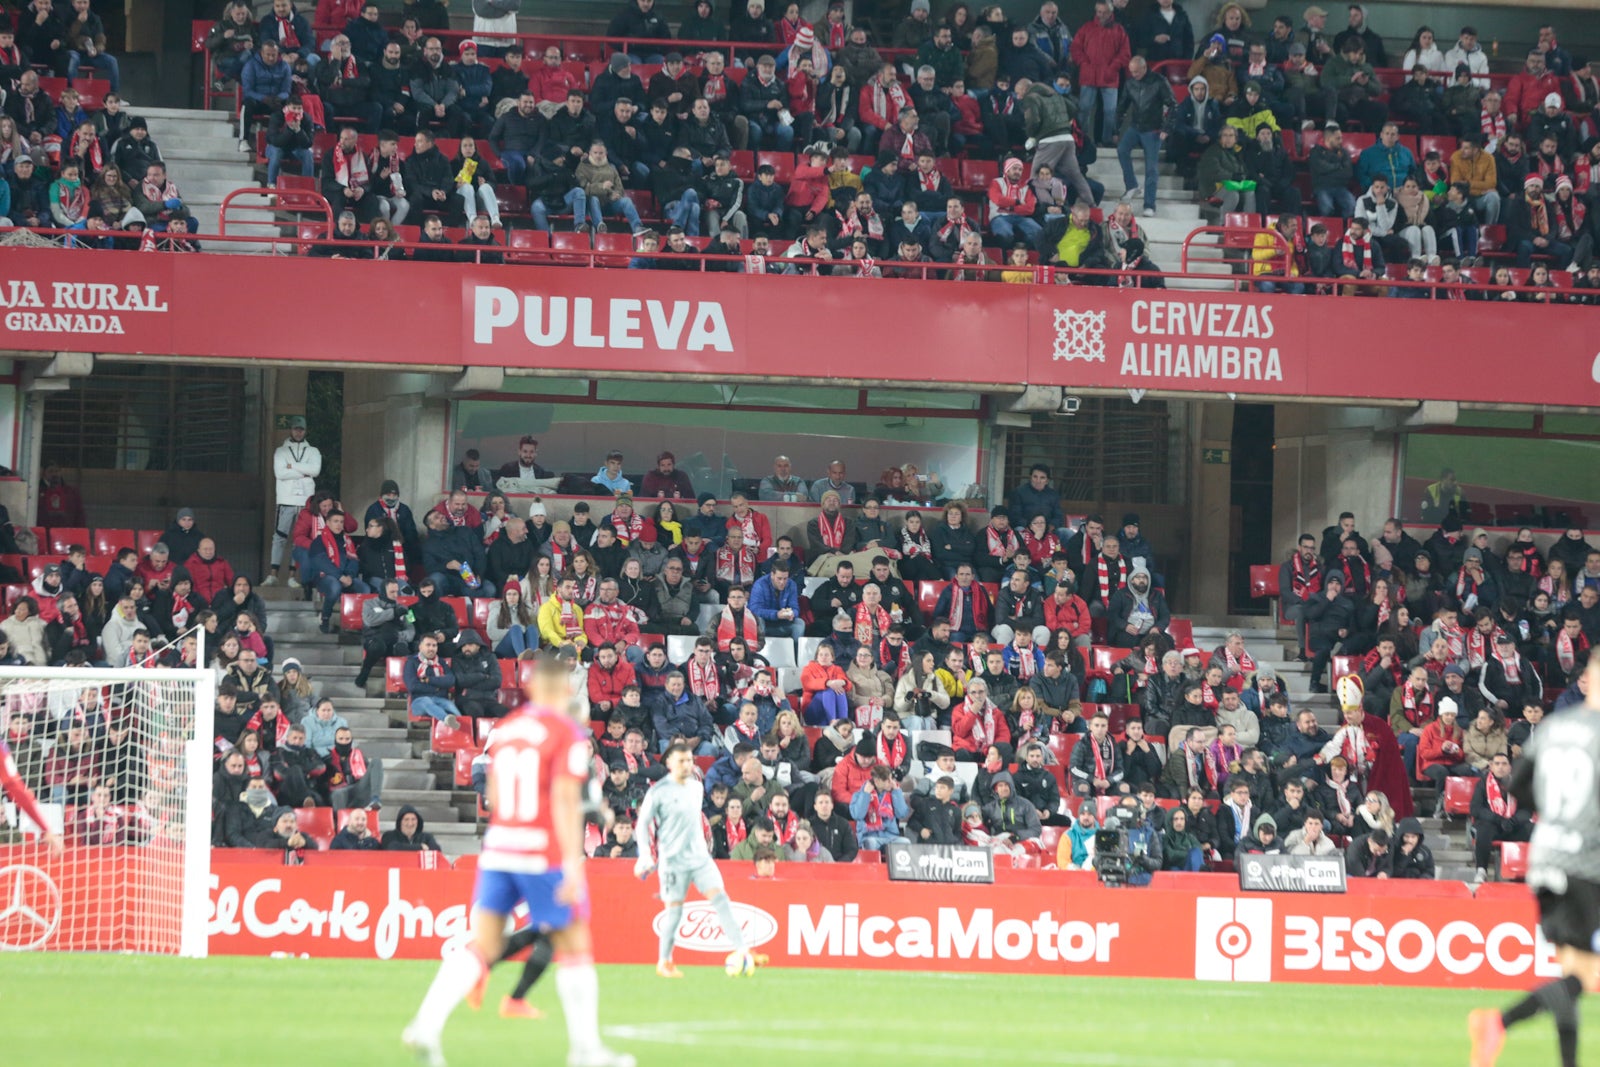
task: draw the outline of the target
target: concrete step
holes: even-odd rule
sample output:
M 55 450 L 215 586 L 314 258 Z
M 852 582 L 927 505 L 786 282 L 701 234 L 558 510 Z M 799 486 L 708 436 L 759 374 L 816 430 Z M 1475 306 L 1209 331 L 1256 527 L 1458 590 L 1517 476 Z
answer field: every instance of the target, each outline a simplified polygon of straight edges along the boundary
M 402 785 L 396 782 L 392 787 L 386 782 L 383 800 L 384 808 L 387 812 L 409 803 L 424 813 L 424 818 L 449 823 L 463 822 L 462 814 L 454 805 L 452 792 L 436 789 Z
M 234 159 L 218 159 L 212 155 L 197 152 L 180 155 L 165 154 L 169 174 L 180 183 L 180 188 L 187 191 L 192 185 L 210 189 L 210 183 L 229 183 L 229 191 L 240 187 L 254 184 L 254 169 Z
M 237 150 L 237 138 L 228 126 L 211 123 L 199 125 L 179 122 L 150 123 L 152 135 L 156 139 L 164 158 L 180 157 L 187 153 L 202 153 L 219 160 L 225 159 L 247 164 L 252 162 L 251 158 Z
M 141 107 L 137 107 L 137 113 L 150 121 L 159 120 L 165 121 L 174 120 L 210 125 L 227 125 L 230 120 L 230 113 L 225 111 L 210 111 L 199 109 L 186 109 L 159 107 Z

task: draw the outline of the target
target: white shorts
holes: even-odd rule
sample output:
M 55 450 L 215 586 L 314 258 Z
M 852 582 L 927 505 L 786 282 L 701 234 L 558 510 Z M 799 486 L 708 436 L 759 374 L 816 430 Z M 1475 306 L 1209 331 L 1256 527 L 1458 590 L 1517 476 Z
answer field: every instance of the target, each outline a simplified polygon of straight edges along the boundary
M 660 897 L 665 903 L 678 903 L 684 900 L 691 885 L 707 898 L 724 891 L 724 883 L 719 869 L 712 860 L 708 859 L 693 867 L 659 868 Z

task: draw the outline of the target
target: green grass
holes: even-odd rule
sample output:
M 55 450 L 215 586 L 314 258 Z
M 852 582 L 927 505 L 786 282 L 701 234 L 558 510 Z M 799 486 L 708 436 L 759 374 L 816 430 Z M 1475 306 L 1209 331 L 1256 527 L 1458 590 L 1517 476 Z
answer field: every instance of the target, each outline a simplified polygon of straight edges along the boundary
M 1232 986 L 1192 982 L 770 969 L 749 980 L 729 980 L 719 968 L 685 967 L 685 979 L 668 982 L 642 967 L 605 967 L 601 975 L 603 1025 L 612 1046 L 634 1053 L 642 1066 L 689 1064 L 700 1067 L 852 1067 L 857 1064 L 1070 1064 L 1088 1067 L 1257 1067 L 1264 1064 L 1399 1067 L 1465 1064 L 1464 1014 L 1472 1006 L 1508 1001 L 1508 995 L 1468 991 L 1287 984 Z M 433 963 L 221 958 L 198 962 L 137 956 L 0 955 L 0 1063 L 30 1067 L 373 1067 L 406 1064 L 397 1036 L 434 972 Z M 446 1032 L 445 1050 L 453 1066 L 564 1063 L 566 1040 L 549 975 L 531 998 L 551 1016 L 540 1022 L 502 1021 L 493 1010 L 514 980 L 513 967 L 498 969 L 483 1013 L 459 1009 Z M 1555 1062 L 1554 1029 L 1546 1019 L 1513 1033 L 1501 1062 L 1508 1067 L 1546 1067 Z M 1600 1062 L 1600 1001 L 1584 1002 L 1584 1057 Z

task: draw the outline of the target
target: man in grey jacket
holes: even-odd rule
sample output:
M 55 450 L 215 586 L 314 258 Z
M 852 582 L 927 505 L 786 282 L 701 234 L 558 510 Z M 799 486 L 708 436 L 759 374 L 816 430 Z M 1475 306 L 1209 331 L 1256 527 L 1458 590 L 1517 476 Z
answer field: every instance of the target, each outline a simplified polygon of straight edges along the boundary
M 364 657 L 355 683 L 358 688 L 365 688 L 372 671 L 381 665 L 388 656 L 409 656 L 411 643 L 415 638 L 415 631 L 409 617 L 409 612 L 398 604 L 399 584 L 395 579 L 389 579 L 383 583 L 381 591 L 362 603 L 362 642 Z
M 1097 201 L 1081 170 L 1077 158 L 1075 137 L 1072 132 L 1073 115 L 1069 98 L 1061 95 L 1048 85 L 1020 77 L 1014 87 L 1014 95 L 1021 102 L 1028 149 L 1034 149 L 1033 172 L 1046 165 L 1084 203 L 1094 206 Z
M 438 38 L 430 37 L 424 43 L 422 60 L 414 69 L 410 84 L 412 101 L 416 110 L 419 129 L 438 129 L 448 138 L 460 138 L 466 130 L 467 118 L 460 105 L 461 86 L 444 60 L 442 43 Z
M 1016 794 L 1014 781 L 1010 772 L 1000 771 L 991 778 L 990 784 L 994 797 L 983 809 L 985 825 L 991 834 L 1009 833 L 1016 842 L 1031 839 L 1037 840 L 1041 835 L 1041 824 L 1038 811 L 1031 802 Z

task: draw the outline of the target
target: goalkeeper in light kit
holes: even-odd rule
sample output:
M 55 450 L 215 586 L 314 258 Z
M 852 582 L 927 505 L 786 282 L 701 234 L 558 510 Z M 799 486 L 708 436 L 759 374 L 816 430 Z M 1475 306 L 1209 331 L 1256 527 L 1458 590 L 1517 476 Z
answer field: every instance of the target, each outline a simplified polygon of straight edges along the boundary
M 598 990 L 588 923 L 589 905 L 584 867 L 582 791 L 589 772 L 586 740 L 566 710 L 571 697 L 568 665 L 551 655 L 540 658 L 528 685 L 529 702 L 499 722 L 490 741 L 488 794 L 493 801 L 474 893 L 473 944 L 446 956 L 417 1013 L 401 1037 L 427 1067 L 443 1067 L 440 1039 L 449 1014 L 481 981 L 504 948 L 506 921 L 520 902 L 526 904 L 530 928 L 549 930 L 557 968 L 556 983 L 568 1027 L 568 1067 L 634 1067 L 634 1056 L 612 1051 L 601 1044 L 598 1023 Z
M 649 789 L 637 813 L 639 857 L 634 873 L 642 880 L 659 867 L 660 895 L 668 917 L 661 929 L 657 973 L 666 978 L 682 977 L 671 959 L 688 888 L 693 884 L 713 905 L 727 937 L 735 948 L 726 960 L 729 975 L 747 975 L 768 958 L 748 951 L 719 871 L 706 845 L 702 813 L 704 785 L 694 776 L 694 753 L 686 742 L 674 742 L 663 755 L 668 774 Z

